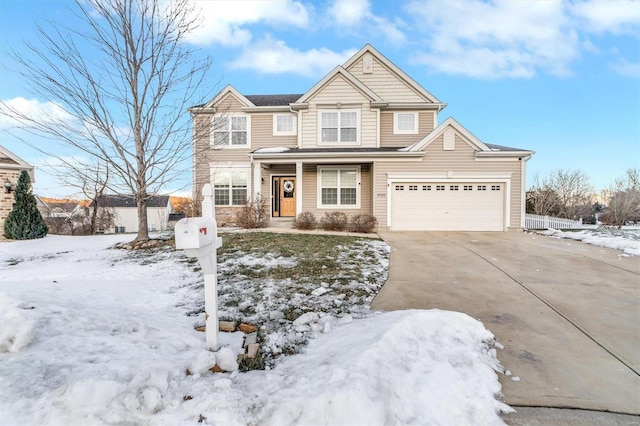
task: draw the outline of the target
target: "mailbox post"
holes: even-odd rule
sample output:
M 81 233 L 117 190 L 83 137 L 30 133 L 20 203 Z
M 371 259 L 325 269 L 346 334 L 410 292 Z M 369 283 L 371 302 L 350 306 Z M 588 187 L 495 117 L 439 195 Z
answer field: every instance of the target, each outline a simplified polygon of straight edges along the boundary
M 205 184 L 203 188 L 202 217 L 190 218 L 184 218 L 177 222 L 175 228 L 176 249 L 183 249 L 188 257 L 197 257 L 204 273 L 205 307 L 205 329 L 207 350 L 218 350 L 218 330 L 217 267 L 216 251 L 221 245 L 221 239 L 217 235 L 217 224 L 215 218 L 215 207 L 213 190 L 210 184 Z

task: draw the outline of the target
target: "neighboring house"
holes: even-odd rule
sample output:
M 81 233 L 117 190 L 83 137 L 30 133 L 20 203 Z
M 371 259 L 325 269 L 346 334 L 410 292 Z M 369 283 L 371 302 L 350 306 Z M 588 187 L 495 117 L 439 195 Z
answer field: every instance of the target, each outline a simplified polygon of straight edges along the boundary
M 189 109 L 194 121 L 194 199 L 199 201 L 202 185 L 210 182 L 214 187 L 217 216 L 219 223 L 232 222 L 234 213 L 250 198 L 259 195 L 268 198 L 271 217 L 293 217 L 302 212 L 311 212 L 320 219 L 325 212 L 342 211 L 350 215 L 363 213 L 374 215 L 381 229 L 408 230 L 503 231 L 524 228 L 525 163 L 533 155 L 532 151 L 484 143 L 451 117 L 438 124 L 438 114 L 446 105 L 425 89 L 371 46 L 366 45 L 346 62 L 334 69 L 304 94 L 282 95 L 244 95 L 228 85 L 208 103 Z
M 99 230 L 108 233 L 129 233 L 138 231 L 138 217 L 136 201 L 134 197 L 130 195 L 101 195 L 98 199 L 99 208 L 107 208 L 112 210 L 114 214 L 114 227 Z M 153 196 L 147 199 L 147 219 L 149 231 L 159 231 L 167 229 L 168 216 L 170 212 L 169 196 Z M 93 203 L 90 206 L 91 210 L 94 205 Z
M 73 235 L 84 234 L 89 221 L 88 212 L 89 201 L 85 200 L 59 199 L 36 196 L 37 207 L 48 226 L 50 234 Z
M 0 145 L 0 235 L 3 235 L 4 226 L 4 222 L 13 208 L 14 198 L 14 192 L 16 188 L 21 171 L 25 170 L 29 173 L 32 183 L 35 182 L 34 167 L 30 165 L 20 158 L 5 148 Z

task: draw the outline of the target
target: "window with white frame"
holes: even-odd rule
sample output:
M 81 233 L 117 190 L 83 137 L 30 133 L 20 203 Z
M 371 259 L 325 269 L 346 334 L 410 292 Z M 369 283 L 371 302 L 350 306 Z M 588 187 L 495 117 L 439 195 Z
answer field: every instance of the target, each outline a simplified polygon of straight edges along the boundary
M 247 169 L 220 169 L 215 171 L 213 177 L 215 204 L 221 206 L 236 206 L 245 205 L 247 201 L 249 176 L 250 171 Z
M 273 119 L 273 136 L 282 135 L 296 135 L 296 126 L 295 119 L 294 115 L 290 114 L 274 114 Z
M 358 189 L 360 178 L 360 167 L 318 167 L 318 207 L 360 208 L 360 194 Z
M 214 117 L 212 124 L 212 136 L 211 145 L 218 147 L 223 147 L 227 146 L 234 147 L 246 147 L 250 146 L 250 117 L 245 115 L 232 115 L 224 116 Z
M 418 134 L 418 117 L 419 117 L 417 112 L 395 112 L 394 115 L 394 134 Z
M 355 144 L 359 142 L 359 114 L 357 110 L 322 110 L 319 112 L 320 132 L 320 142 L 328 144 L 335 143 Z

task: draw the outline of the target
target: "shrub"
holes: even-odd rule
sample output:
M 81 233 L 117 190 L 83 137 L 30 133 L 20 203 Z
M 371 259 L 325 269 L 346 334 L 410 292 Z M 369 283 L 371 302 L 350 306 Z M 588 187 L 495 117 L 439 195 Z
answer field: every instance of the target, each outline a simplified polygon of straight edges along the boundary
M 255 199 L 250 199 L 236 214 L 236 221 L 237 225 L 245 229 L 254 229 L 264 227 L 269 220 L 268 205 L 268 199 L 258 194 Z
M 309 212 L 300 213 L 294 220 L 293 225 L 293 229 L 307 230 L 311 230 L 317 228 L 317 221 L 313 213 Z
M 371 215 L 367 214 L 359 214 L 351 217 L 351 226 L 355 232 L 369 233 L 373 231 L 373 230 L 377 225 L 377 221 L 375 217 Z
M 31 181 L 27 171 L 22 171 L 19 178 L 14 197 L 13 209 L 9 214 L 4 224 L 4 236 L 9 239 L 24 240 L 41 238 L 47 235 L 48 228 L 36 206 L 36 200 L 32 192 Z
M 336 231 L 344 231 L 348 223 L 348 218 L 346 214 L 342 212 L 327 212 L 321 220 L 320 226 L 323 230 Z

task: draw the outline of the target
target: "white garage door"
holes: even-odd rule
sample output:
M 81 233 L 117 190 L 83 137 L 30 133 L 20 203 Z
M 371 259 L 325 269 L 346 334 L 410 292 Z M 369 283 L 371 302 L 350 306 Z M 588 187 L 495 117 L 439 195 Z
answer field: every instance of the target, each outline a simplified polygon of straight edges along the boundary
M 391 230 L 464 231 L 504 231 L 504 212 L 505 184 L 497 182 L 469 183 L 403 183 L 391 183 Z

